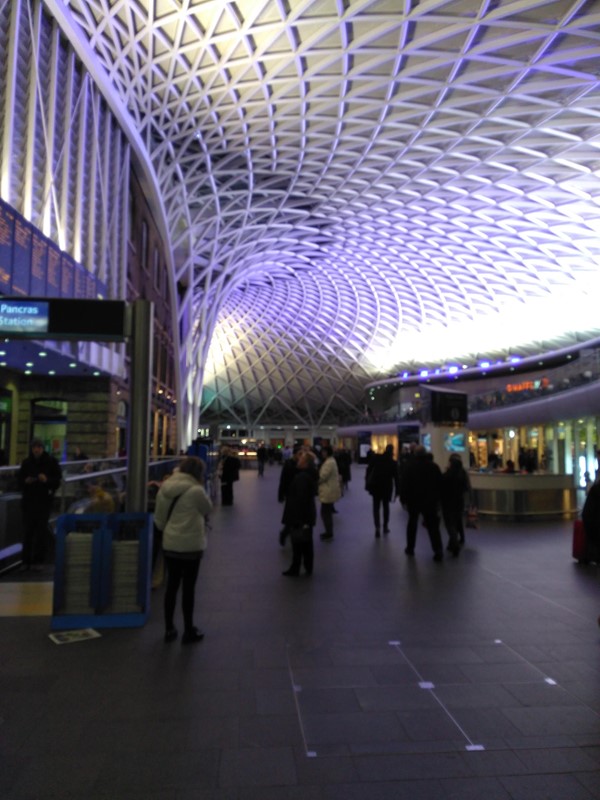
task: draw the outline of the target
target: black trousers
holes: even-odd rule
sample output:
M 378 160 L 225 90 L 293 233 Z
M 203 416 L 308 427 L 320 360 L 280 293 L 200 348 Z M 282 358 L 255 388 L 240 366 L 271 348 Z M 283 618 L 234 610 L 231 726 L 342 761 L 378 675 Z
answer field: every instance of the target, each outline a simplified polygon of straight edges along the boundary
M 333 536 L 333 503 L 321 503 L 321 517 L 324 525 L 325 531 L 324 531 L 329 537 L 329 535 Z
M 380 509 L 383 508 L 383 524 L 384 530 L 389 528 L 390 506 L 389 498 L 376 492 L 372 496 L 372 504 L 373 516 L 375 527 L 378 531 L 380 528 Z
M 43 563 L 46 559 L 49 534 L 48 530 L 50 513 L 50 508 L 44 503 L 29 503 L 23 510 L 24 531 L 22 556 L 23 562 L 26 566 L 39 563 Z
M 443 512 L 444 523 L 449 537 L 449 547 L 454 550 L 465 540 L 463 518 L 463 510 L 451 509 L 446 508 Z
M 314 561 L 313 530 L 310 526 L 305 527 L 290 527 L 290 531 L 292 547 L 292 563 L 290 567 L 290 571 L 298 573 L 302 564 L 307 574 L 312 574 Z
M 167 580 L 164 601 L 165 626 L 167 630 L 175 627 L 174 618 L 177 596 L 180 585 L 182 586 L 182 608 L 185 630 L 190 631 L 194 626 L 194 611 L 195 589 L 202 553 L 194 558 L 183 558 L 173 557 L 164 552 L 164 557 L 167 574 Z
M 415 547 L 419 517 L 423 516 L 423 523 L 428 532 L 432 548 L 435 555 L 443 555 L 443 548 L 440 529 L 440 521 L 437 508 L 423 508 L 415 506 L 408 506 L 408 513 L 409 515 L 406 529 L 407 549 L 412 551 Z
M 226 506 L 233 505 L 233 482 L 221 482 L 221 505 Z

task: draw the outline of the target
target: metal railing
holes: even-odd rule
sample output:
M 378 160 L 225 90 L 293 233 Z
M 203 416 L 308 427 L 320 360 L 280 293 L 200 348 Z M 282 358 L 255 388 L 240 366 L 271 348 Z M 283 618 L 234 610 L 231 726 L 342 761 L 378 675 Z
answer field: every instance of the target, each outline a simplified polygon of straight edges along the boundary
M 95 490 L 99 488 L 110 497 L 115 511 L 123 511 L 126 493 L 128 468 L 126 458 L 106 458 L 82 461 L 61 462 L 62 480 L 54 499 L 51 522 L 60 514 L 82 512 L 91 501 Z M 0 467 L 0 498 L 20 496 L 18 481 L 19 465 Z M 180 461 L 180 457 L 164 457 L 149 463 L 148 477 L 149 485 L 160 483 L 166 475 L 170 474 Z

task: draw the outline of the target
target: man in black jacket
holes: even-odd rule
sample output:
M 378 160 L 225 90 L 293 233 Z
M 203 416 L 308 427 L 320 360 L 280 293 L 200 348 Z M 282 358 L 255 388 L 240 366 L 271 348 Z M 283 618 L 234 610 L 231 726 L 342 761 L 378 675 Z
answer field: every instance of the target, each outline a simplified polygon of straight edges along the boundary
M 318 488 L 318 474 L 315 468 L 313 453 L 303 450 L 298 455 L 296 471 L 287 490 L 283 518 L 283 522 L 290 533 L 292 544 L 292 565 L 281 574 L 294 577 L 299 575 L 302 563 L 307 575 L 311 575 L 313 570 L 314 551 L 313 546 L 313 529 L 316 519 L 316 505 L 315 498 Z
M 366 472 L 365 487 L 372 497 L 372 507 L 376 538 L 380 538 L 380 508 L 383 507 L 383 534 L 389 533 L 390 504 L 394 496 L 398 496 L 400 492 L 400 476 L 398 464 L 393 457 L 393 445 L 387 445 L 383 454 L 376 455 L 371 459 Z
M 414 555 L 418 523 L 421 515 L 429 535 L 435 561 L 443 561 L 443 548 L 440 530 L 440 519 L 439 512 L 441 500 L 442 474 L 438 465 L 434 463 L 432 456 L 422 445 L 415 449 L 414 454 L 407 464 L 402 476 L 401 485 L 401 502 L 408 512 L 408 518 L 406 534 L 407 542 L 405 553 L 410 556 Z
M 588 492 L 582 511 L 581 516 L 583 522 L 585 534 L 585 549 L 586 561 L 591 561 L 600 563 L 600 484 L 597 479 Z
M 232 449 L 228 447 L 224 447 L 222 451 L 217 473 L 220 475 L 221 489 L 221 506 L 229 506 L 233 505 L 234 498 L 233 493 L 233 483 L 239 480 L 239 473 L 241 465 L 240 460 Z
M 61 483 L 62 471 L 57 460 L 45 451 L 43 442 L 39 439 L 34 439 L 31 444 L 30 455 L 22 462 L 18 474 L 18 484 L 22 494 L 22 504 L 24 528 L 23 554 L 23 565 L 26 570 L 43 564 L 46 559 L 50 516 L 54 496 Z

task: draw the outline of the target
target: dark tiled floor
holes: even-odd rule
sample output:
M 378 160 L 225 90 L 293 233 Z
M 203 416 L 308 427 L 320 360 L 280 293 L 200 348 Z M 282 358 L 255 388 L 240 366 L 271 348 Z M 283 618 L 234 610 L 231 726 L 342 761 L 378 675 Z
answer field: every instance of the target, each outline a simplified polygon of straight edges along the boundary
M 204 643 L 188 648 L 162 642 L 161 591 L 154 592 L 151 619 L 143 629 L 102 631 L 101 639 L 58 647 L 50 641 L 48 617 L 0 618 L 0 796 L 14 800 L 34 798 L 160 800 L 451 800 L 600 799 L 600 568 L 575 564 L 570 557 L 570 522 L 505 525 L 486 523 L 468 534 L 467 547 L 459 559 L 434 564 L 424 530 L 420 531 L 415 560 L 404 557 L 404 513 L 395 505 L 390 536 L 375 541 L 360 467 L 335 519 L 336 535 L 333 543 L 315 542 L 316 562 L 313 578 L 287 579 L 280 575 L 289 562 L 289 551 L 277 544 L 281 507 L 275 503 L 278 468 L 270 467 L 262 480 L 253 472 L 243 472 L 233 508 L 217 508 L 197 593 L 198 619 L 207 633 Z

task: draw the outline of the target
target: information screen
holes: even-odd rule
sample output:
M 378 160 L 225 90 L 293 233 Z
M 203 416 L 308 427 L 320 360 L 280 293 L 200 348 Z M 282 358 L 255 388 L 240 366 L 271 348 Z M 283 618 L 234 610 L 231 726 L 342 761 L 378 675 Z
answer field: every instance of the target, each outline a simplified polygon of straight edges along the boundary
M 126 303 L 122 301 L 98 300 L 76 300 L 33 298 L 0 298 L 0 337 L 12 338 L 63 339 L 109 341 L 122 341 L 129 335 L 130 327 Z
M 0 299 L 0 334 L 4 336 L 13 336 L 38 338 L 44 334 L 48 334 L 49 316 L 49 302 L 37 300 L 33 301 L 26 300 Z

